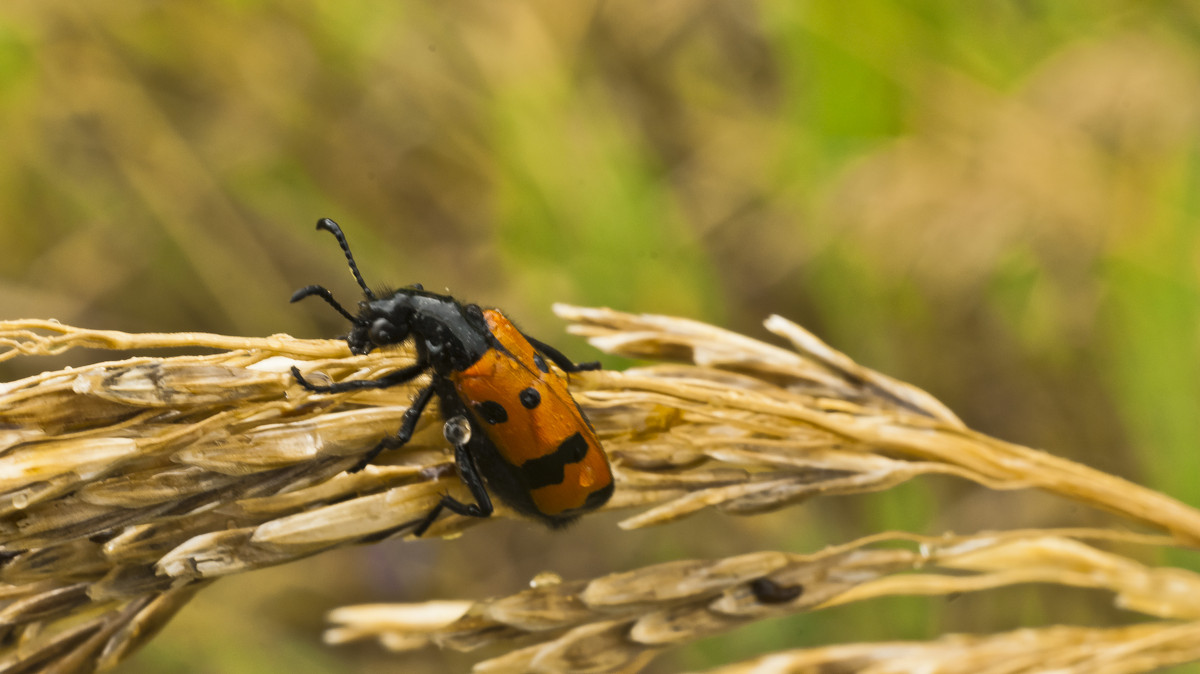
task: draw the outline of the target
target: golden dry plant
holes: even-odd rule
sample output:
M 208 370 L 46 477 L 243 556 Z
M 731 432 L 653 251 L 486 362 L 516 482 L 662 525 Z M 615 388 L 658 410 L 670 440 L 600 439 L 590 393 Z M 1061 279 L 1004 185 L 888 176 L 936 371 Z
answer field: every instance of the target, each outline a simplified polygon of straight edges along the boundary
M 614 461 L 617 490 L 607 509 L 639 508 L 620 525 L 629 529 L 666 523 L 710 507 L 736 515 L 769 511 L 821 495 L 881 491 L 925 473 L 954 475 L 993 489 L 1038 488 L 1136 520 L 1163 534 L 1092 530 L 1032 530 L 931 538 L 887 532 L 811 554 L 766 551 L 707 561 L 676 561 L 581 582 L 542 578 L 528 592 L 478 603 L 440 602 L 414 606 L 347 607 L 336 611 L 329 641 L 374 637 L 397 650 L 433 644 L 458 648 L 503 643 L 510 652 L 477 665 L 479 672 L 638 672 L 661 650 L 762 619 L 892 594 L 945 594 L 1034 582 L 1109 589 L 1120 605 L 1156 620 L 1122 629 L 1049 627 L 984 637 L 947 637 L 928 643 L 859 644 L 776 654 L 725 671 L 805 672 L 836 663 L 843 671 L 905 671 L 897 662 L 920 663 L 930 671 L 1037 671 L 1051 662 L 1062 671 L 1132 672 L 1197 659 L 1199 577 L 1183 569 L 1153 568 L 1087 543 L 1105 539 L 1146 546 L 1191 546 L 1200 540 L 1200 512 L 1159 493 L 1075 463 L 973 432 L 929 394 L 858 365 L 791 322 L 772 316 L 766 327 L 792 344 L 788 350 L 691 320 L 561 306 L 555 308 L 598 348 L 650 362 L 633 370 L 580 373 L 571 382 Z M 361 455 L 397 427 L 419 382 L 391 389 L 335 394 L 308 393 L 288 373 L 293 364 L 314 380 L 374 379 L 413 362 L 405 348 L 352 357 L 343 342 L 274 336 L 258 339 L 202 334 L 132 334 L 71 328 L 50 320 L 0 321 L 0 359 L 54 354 L 75 348 L 145 351 L 166 347 L 218 351 L 207 355 L 130 358 L 53 371 L 6 384 L 0 392 L 0 589 L 5 640 L 0 672 L 71 672 L 109 669 L 152 636 L 196 591 L 215 578 L 286 562 L 332 548 L 405 535 L 446 491 L 466 499 L 436 414 L 425 414 L 412 442 L 359 472 L 347 473 Z M 450 536 L 482 520 L 447 515 L 426 535 Z
M 1075 540 L 1091 537 L 1162 545 L 1171 541 L 1092 530 L 1059 531 L 1029 530 L 973 536 L 932 538 L 892 532 L 866 538 L 809 555 L 767 551 L 714 560 L 691 560 L 665 563 L 591 580 L 564 582 L 552 577 L 519 594 L 481 602 L 431 602 L 426 604 L 350 606 L 334 611 L 327 640 L 337 642 L 372 636 L 394 650 L 406 650 L 430 644 L 463 650 L 499 643 L 536 642 L 477 665 L 475 671 L 488 674 L 543 672 L 637 672 L 662 650 L 736 628 L 754 621 L 892 595 L 947 595 L 1034 582 L 1111 590 L 1120 606 L 1163 620 L 1119 629 L 1096 629 L 1056 626 L 988 636 L 950 636 L 930 642 L 848 644 L 780 653 L 717 670 L 721 672 L 954 672 L 1139 672 L 1200 658 L 1200 609 L 1193 600 L 1200 590 L 1200 576 L 1178 569 L 1153 569 Z

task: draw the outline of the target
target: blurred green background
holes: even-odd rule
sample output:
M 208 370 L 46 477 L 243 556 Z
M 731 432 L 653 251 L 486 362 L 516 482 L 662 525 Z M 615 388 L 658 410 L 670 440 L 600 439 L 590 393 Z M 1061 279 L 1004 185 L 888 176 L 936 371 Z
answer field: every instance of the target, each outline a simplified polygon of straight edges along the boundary
M 317 217 L 333 217 L 346 229 L 369 282 L 424 285 L 507 310 L 529 330 L 583 360 L 593 355 L 581 341 L 564 337 L 548 305 L 563 301 L 700 318 L 757 336 L 769 312 L 797 320 L 861 362 L 929 390 L 979 430 L 1078 460 L 1200 505 L 1200 225 L 1200 5 L 1168 2 L 748 1 L 336 2 L 332 0 L 80 3 L 4 0 L 0 19 L 0 317 L 47 317 L 95 328 L 334 336 L 342 320 L 320 302 L 288 306 L 292 289 L 320 282 L 351 303 L 356 290 L 331 237 L 313 230 Z M 524 522 L 494 523 L 453 542 L 384 543 L 225 580 L 203 593 L 123 672 L 460 672 L 480 656 L 429 652 L 394 657 L 371 645 L 328 649 L 318 641 L 325 610 L 345 603 L 482 597 L 515 591 L 542 569 L 576 578 L 668 559 L 774 548 L 805 552 L 892 526 L 930 533 L 998 527 L 1112 523 L 1107 517 L 1039 494 L 995 494 L 950 480 L 926 479 L 881 495 L 829 500 L 750 520 L 708 515 L 650 532 L 619 532 L 610 514 L 554 535 Z M 783 647 L 1005 629 L 1060 621 L 1097 626 L 1131 620 L 1104 595 L 1028 588 L 959 598 L 898 600 L 759 625 L 663 656 L 652 671 L 707 666 Z M 5 378 L 36 372 L 44 360 L 5 365 Z

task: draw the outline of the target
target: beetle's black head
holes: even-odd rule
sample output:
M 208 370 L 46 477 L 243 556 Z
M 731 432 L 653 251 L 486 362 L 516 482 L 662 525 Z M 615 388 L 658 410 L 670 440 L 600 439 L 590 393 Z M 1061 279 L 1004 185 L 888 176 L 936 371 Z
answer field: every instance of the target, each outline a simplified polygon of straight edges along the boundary
M 352 353 L 359 355 L 366 354 L 377 348 L 401 343 L 412 335 L 416 310 L 408 292 L 401 290 L 383 298 L 367 299 L 360 303 L 360 313 L 353 321 L 353 327 L 346 338 Z
M 346 340 L 353 354 L 362 355 L 381 347 L 398 344 L 412 338 L 420 359 L 441 375 L 463 370 L 479 359 L 495 342 L 482 311 L 476 304 L 463 305 L 450 296 L 425 291 L 419 283 L 394 291 L 373 292 L 364 282 L 344 236 L 336 223 L 328 219 L 318 221 L 317 228 L 329 231 L 337 238 L 355 278 L 364 293 L 357 315 L 351 314 L 335 300 L 328 289 L 315 285 L 299 289 L 291 298 L 292 302 L 314 295 L 323 299 L 353 324 Z
M 346 258 L 352 274 L 364 293 L 364 299 L 360 304 L 358 316 L 353 315 L 334 299 L 330 291 L 319 285 L 308 286 L 295 292 L 291 298 L 291 303 L 313 295 L 320 297 L 351 322 L 353 326 L 346 338 L 352 353 L 359 355 L 367 353 L 380 346 L 399 343 L 411 334 L 413 309 L 410 303 L 395 302 L 404 292 L 386 293 L 390 296 L 381 299 L 367 286 L 360 273 L 346 239 L 337 223 L 326 217 L 317 222 L 317 229 L 331 232 L 337 240 Z M 413 287 L 420 290 L 419 284 Z
M 493 346 L 493 340 L 482 311 L 477 305 L 460 303 L 451 296 L 424 291 L 419 284 L 397 290 L 372 300 L 364 300 L 347 341 L 352 351 L 357 354 L 370 352 L 376 348 L 396 344 L 411 339 L 421 360 L 428 363 L 436 372 L 444 375 L 467 368 Z

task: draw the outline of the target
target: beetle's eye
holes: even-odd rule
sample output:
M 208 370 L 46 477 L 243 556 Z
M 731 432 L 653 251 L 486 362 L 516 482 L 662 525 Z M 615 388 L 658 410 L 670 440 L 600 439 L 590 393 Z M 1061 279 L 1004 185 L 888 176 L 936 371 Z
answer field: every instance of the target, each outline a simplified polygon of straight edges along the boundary
M 368 336 L 372 343 L 379 346 L 393 344 L 403 339 L 398 333 L 394 325 L 387 318 L 379 318 L 374 321 L 370 327 L 368 332 Z

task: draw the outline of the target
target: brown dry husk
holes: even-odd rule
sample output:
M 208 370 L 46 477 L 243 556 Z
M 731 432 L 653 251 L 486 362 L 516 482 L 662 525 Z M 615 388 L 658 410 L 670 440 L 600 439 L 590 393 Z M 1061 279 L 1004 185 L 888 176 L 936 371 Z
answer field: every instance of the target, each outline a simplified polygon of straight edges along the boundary
M 815 496 L 884 490 L 924 473 L 950 474 L 992 489 L 1037 488 L 1125 516 L 1163 534 L 1155 536 L 1092 530 L 1031 530 L 930 539 L 889 532 L 811 554 L 765 551 L 724 559 L 673 562 L 586 581 L 546 582 L 518 595 L 481 602 L 344 608 L 335 613 L 330 641 L 375 637 L 390 647 L 509 645 L 509 653 L 477 665 L 480 672 L 635 672 L 664 649 L 765 618 L 892 594 L 947 594 L 1036 581 L 1108 589 L 1119 605 L 1155 619 L 1137 627 L 1103 630 L 1054 626 L 982 637 L 947 637 L 927 643 L 860 644 L 777 654 L 726 671 L 906 671 L 917 661 L 937 672 L 988 670 L 987 663 L 1005 662 L 1004 673 L 1041 670 L 1135 672 L 1196 659 L 1198 577 L 1182 569 L 1152 568 L 1089 544 L 1115 538 L 1152 547 L 1200 542 L 1200 512 L 1166 496 L 1072 462 L 973 432 L 927 393 L 857 365 L 793 323 L 772 316 L 766 327 L 791 342 L 791 351 L 685 319 L 559 306 L 557 310 L 600 349 L 651 361 L 645 368 L 577 374 L 572 383 L 614 461 L 618 490 L 607 508 L 638 508 L 621 526 L 631 528 L 664 524 L 706 508 L 745 515 L 781 508 Z M 52 372 L 10 383 L 0 389 L 0 593 L 0 619 L 9 645 L 0 655 L 0 671 L 89 671 L 109 668 L 142 644 L 211 579 L 406 532 L 447 491 L 465 498 L 435 416 L 427 413 L 413 441 L 357 474 L 345 473 L 365 450 L 396 429 L 417 385 L 331 396 L 306 392 L 288 374 L 293 364 L 315 379 L 373 379 L 412 362 L 405 349 L 352 358 L 342 342 L 273 336 L 259 340 L 203 334 L 133 334 L 72 328 L 48 321 L 0 322 L 0 358 L 52 354 L 79 347 L 141 351 L 168 346 L 219 349 L 217 354 L 166 358 L 141 357 Z M 450 515 L 426 535 L 449 535 L 482 522 Z

